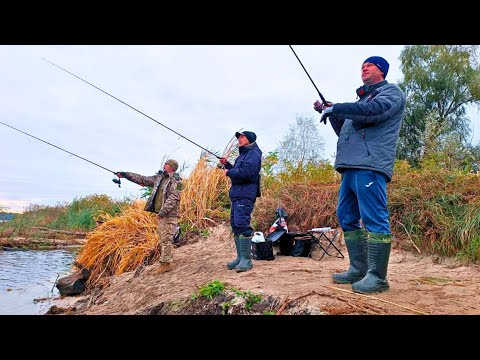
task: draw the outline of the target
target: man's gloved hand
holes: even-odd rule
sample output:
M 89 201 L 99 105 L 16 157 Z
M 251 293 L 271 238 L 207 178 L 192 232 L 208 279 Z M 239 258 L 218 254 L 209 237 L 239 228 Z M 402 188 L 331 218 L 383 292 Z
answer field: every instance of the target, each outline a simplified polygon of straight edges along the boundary
M 223 165 L 227 164 L 228 160 L 227 162 L 227 159 L 222 157 L 222 158 L 219 159 L 220 163 Z
M 158 214 L 158 216 L 162 218 L 166 217 L 166 215 L 167 215 L 165 211 L 161 210 L 160 210 Z
M 116 172 L 116 175 L 120 178 L 125 178 L 126 176 L 126 172 Z
M 333 116 L 333 106 L 330 107 L 328 107 L 323 110 L 323 113 L 321 117 L 320 122 L 324 122 L 325 125 L 328 117 Z

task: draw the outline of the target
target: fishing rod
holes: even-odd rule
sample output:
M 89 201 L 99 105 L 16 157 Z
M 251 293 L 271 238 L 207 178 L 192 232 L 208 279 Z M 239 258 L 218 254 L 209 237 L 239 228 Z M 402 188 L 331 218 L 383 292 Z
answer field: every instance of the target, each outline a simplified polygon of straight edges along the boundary
M 318 93 L 322 101 L 322 103 L 323 105 L 327 103 L 327 102 L 319 90 L 310 76 L 308 72 L 295 52 L 292 46 L 290 44 L 289 46 L 290 48 L 294 54 L 300 64 L 310 80 Z
M 91 83 L 87 81 L 67 70 L 63 68 L 44 58 L 42 59 L 54 66 L 62 70 L 84 82 L 104 93 L 141 114 L 145 116 L 153 121 L 169 130 L 188 141 L 197 146 L 208 153 L 214 156 L 218 159 L 221 159 L 221 157 L 196 143 L 167 126 L 161 123 L 155 119 L 132 106 L 118 98 L 105 91 Z
M 2 124 L 17 131 L 22 133 L 35 139 L 43 142 L 58 149 L 70 154 L 90 163 L 103 169 L 114 174 L 114 175 L 118 177 L 117 172 L 111 170 L 96 163 L 82 157 L 64 149 L 32 135 L 28 133 L 18 129 L 1 121 L 0 120 L 0 124 Z M 120 178 L 116 179 L 115 178 L 111 180 L 118 185 L 120 187 L 121 187 L 121 183 Z

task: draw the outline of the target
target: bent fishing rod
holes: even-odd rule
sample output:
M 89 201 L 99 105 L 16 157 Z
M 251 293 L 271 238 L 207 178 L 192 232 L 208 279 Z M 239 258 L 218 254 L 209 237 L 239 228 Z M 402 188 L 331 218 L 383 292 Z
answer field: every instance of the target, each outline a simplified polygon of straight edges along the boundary
M 85 80 L 71 72 L 63 68 L 44 58 L 42 59 L 54 66 L 62 70 L 84 82 L 102 92 L 116 100 L 127 106 L 148 118 L 179 136 L 190 142 L 208 153 L 214 156 L 218 159 L 221 159 L 221 157 L 196 143 L 167 126 L 161 123 L 155 119 L 132 106 L 118 98 L 89 82 Z
M 64 149 L 32 135 L 28 133 L 18 129 L 1 121 L 0 120 L 0 124 L 4 125 L 17 131 L 22 133 L 35 139 L 43 142 L 58 149 L 70 154 L 90 163 L 103 169 L 114 174 L 114 175 L 118 177 L 117 172 L 115 172 L 109 169 L 89 160 L 82 157 Z M 115 178 L 111 180 L 118 185 L 120 187 L 121 187 L 121 183 L 120 178 L 116 179 Z
M 300 64 L 310 80 L 315 88 L 320 97 L 322 101 L 322 103 L 324 106 L 327 102 L 319 90 L 314 82 L 310 76 L 308 72 L 299 58 L 290 44 L 289 46 L 290 48 L 294 54 Z

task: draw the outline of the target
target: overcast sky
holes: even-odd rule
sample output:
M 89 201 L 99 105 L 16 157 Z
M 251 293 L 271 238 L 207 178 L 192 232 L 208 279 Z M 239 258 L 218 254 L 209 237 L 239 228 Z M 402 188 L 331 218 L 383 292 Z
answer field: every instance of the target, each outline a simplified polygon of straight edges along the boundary
M 24 131 L 113 171 L 130 171 L 151 176 L 162 168 L 165 157 L 173 158 L 188 167 L 185 176 L 194 167 L 201 153 L 201 149 L 151 120 L 76 78 L 42 60 L 43 57 L 99 87 L 207 149 L 222 151 L 234 133 L 240 129 L 254 131 L 257 135 L 257 143 L 264 153 L 275 150 L 298 115 L 320 117 L 312 105 L 319 96 L 288 45 L 228 45 L 88 46 L 0 46 L 0 121 Z M 0 205 L 11 211 L 21 211 L 31 204 L 54 205 L 92 194 L 106 194 L 115 199 L 140 196 L 139 186 L 124 179 L 121 189 L 112 182 L 113 174 L 103 169 L 0 124 Z M 361 85 L 360 68 L 365 58 L 375 55 L 385 57 L 390 64 L 387 81 L 395 83 L 401 80 L 399 56 L 403 46 L 356 45 L 350 46 L 292 46 L 324 97 L 331 102 L 356 102 L 355 89 Z M 319 124 L 318 128 L 326 143 L 325 157 L 333 161 L 337 138 L 330 126 Z M 473 112 L 474 140 L 479 140 L 478 112 Z

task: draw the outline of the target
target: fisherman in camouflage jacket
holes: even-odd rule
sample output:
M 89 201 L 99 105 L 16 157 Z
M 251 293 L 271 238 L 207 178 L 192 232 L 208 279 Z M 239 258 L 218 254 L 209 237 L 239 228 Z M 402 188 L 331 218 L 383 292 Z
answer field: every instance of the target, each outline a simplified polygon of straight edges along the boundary
M 157 228 L 161 250 L 160 266 L 157 271 L 157 274 L 172 270 L 173 254 L 173 247 L 172 240 L 176 232 L 179 218 L 179 213 L 180 193 L 182 189 L 182 180 L 176 171 L 178 168 L 178 161 L 169 158 L 165 163 L 162 171 L 155 175 L 151 176 L 145 176 L 130 172 L 117 172 L 117 176 L 128 180 L 143 186 L 148 186 L 153 187 L 152 192 L 146 204 L 145 211 L 153 212 L 157 214 L 158 224 Z

